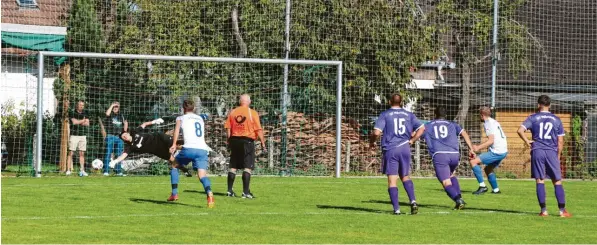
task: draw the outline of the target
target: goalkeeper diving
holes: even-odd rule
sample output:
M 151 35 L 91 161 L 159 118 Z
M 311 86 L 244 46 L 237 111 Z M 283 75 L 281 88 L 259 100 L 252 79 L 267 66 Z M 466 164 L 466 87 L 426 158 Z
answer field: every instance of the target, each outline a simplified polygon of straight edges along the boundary
M 135 129 L 129 129 L 129 131 L 125 131 L 120 134 L 120 138 L 124 141 L 125 144 L 123 153 L 117 158 L 109 162 L 110 166 L 114 166 L 127 158 L 130 153 L 146 153 L 154 155 L 169 162 L 171 166 L 176 166 L 175 157 L 170 153 L 169 149 L 173 142 L 173 137 L 165 133 L 160 132 L 152 133 L 145 133 L 141 132 L 148 126 L 153 125 L 158 125 L 164 123 L 163 119 L 159 118 L 149 122 L 145 122 Z M 192 175 L 187 168 L 179 165 L 179 169 L 183 171 L 187 177 L 191 177 Z

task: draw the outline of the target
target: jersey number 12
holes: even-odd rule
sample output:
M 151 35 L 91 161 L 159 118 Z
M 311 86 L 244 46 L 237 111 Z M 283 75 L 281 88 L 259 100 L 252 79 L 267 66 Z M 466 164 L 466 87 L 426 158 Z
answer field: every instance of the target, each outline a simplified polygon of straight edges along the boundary
M 542 139 L 552 139 L 551 134 L 550 136 L 551 131 L 553 128 L 553 124 L 550 122 L 545 122 L 547 123 L 541 122 L 540 125 L 540 130 L 539 137 Z M 545 134 L 543 133 L 544 131 L 545 129 Z

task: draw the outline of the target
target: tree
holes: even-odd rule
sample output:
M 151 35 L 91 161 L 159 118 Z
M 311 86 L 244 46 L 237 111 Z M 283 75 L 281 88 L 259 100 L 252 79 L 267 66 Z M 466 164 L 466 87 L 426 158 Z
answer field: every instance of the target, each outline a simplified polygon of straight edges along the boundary
M 434 27 L 429 25 L 421 18 L 412 12 L 413 1 L 406 1 L 410 4 L 404 4 L 398 1 L 348 1 L 344 0 L 328 1 L 293 1 L 293 14 L 291 34 L 291 42 L 295 44 L 291 54 L 291 58 L 311 59 L 340 60 L 344 62 L 344 92 L 347 99 L 343 106 L 348 109 L 343 114 L 352 117 L 359 118 L 377 114 L 380 108 L 373 103 L 373 95 L 378 94 L 385 96 L 390 93 L 400 91 L 406 94 L 405 84 L 410 81 L 409 67 L 416 66 L 438 54 L 439 47 L 434 39 Z M 329 91 L 336 91 L 333 83 Z M 332 99 L 331 105 L 336 105 Z
M 439 48 L 438 43 L 434 38 L 434 29 L 412 13 L 411 8 L 396 1 L 371 1 L 310 0 L 292 2 L 291 59 L 320 59 L 344 61 L 345 95 L 351 98 L 345 105 L 354 108 L 344 112 L 350 116 L 365 116 L 378 109 L 373 103 L 373 94 L 385 94 L 401 90 L 410 79 L 407 67 L 414 66 L 437 55 Z M 173 1 L 166 4 L 157 0 L 136 0 L 137 11 L 131 11 L 129 2 L 122 0 L 118 5 L 114 27 L 108 38 L 107 51 L 117 53 L 155 54 L 168 55 L 269 58 L 282 58 L 284 53 L 284 2 L 271 0 L 222 2 L 218 1 Z M 107 77 L 118 77 L 120 84 L 130 84 L 140 94 L 145 94 L 143 101 L 177 104 L 178 97 L 201 95 L 202 101 L 213 103 L 223 99 L 230 104 L 235 103 L 234 95 L 247 91 L 259 93 L 254 102 L 255 106 L 269 112 L 278 110 L 280 97 L 278 86 L 261 87 L 265 84 L 282 84 L 282 67 L 273 65 L 244 64 L 238 65 L 195 62 L 121 61 L 108 61 L 103 69 Z M 299 66 L 292 66 L 289 86 L 294 101 L 303 104 L 293 103 L 292 110 L 335 112 L 335 69 Z M 191 86 L 193 91 L 184 90 Z M 177 108 L 165 110 L 172 112 Z
M 66 50 L 72 52 L 103 52 L 104 48 L 104 37 L 102 33 L 102 26 L 97 17 L 94 0 L 74 0 L 68 22 L 69 29 L 68 27 L 67 37 L 68 43 Z
M 439 31 L 452 37 L 450 43 L 455 48 L 454 53 L 456 62 L 461 68 L 461 78 L 462 86 L 459 109 L 455 120 L 463 126 L 466 120 L 471 100 L 471 73 L 475 67 L 493 57 L 490 48 L 492 39 L 493 21 L 493 0 L 448 0 L 440 2 L 435 6 L 435 10 L 431 16 Z M 515 13 L 527 0 L 499 1 L 499 39 L 500 46 L 499 53 L 507 58 L 509 71 L 515 73 L 527 71 L 531 68 L 530 60 L 525 51 L 529 49 L 530 45 L 527 28 L 514 20 Z

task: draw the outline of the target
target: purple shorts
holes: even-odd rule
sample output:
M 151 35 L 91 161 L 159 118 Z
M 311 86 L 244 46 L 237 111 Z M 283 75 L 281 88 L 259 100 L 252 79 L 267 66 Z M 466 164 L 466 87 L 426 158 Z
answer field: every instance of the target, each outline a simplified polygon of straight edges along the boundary
M 406 144 L 383 151 L 383 162 L 381 168 L 382 173 L 388 175 L 399 175 L 401 178 L 405 176 L 409 176 L 410 171 L 411 157 L 410 144 L 406 143 Z
M 459 153 L 440 153 L 433 156 L 433 163 L 436 174 L 436 176 L 440 182 L 449 179 L 459 165 L 460 155 Z
M 545 179 L 547 175 L 550 179 L 561 180 L 561 172 L 560 161 L 556 151 L 538 150 L 540 149 L 531 151 L 531 168 L 532 178 L 539 179 Z

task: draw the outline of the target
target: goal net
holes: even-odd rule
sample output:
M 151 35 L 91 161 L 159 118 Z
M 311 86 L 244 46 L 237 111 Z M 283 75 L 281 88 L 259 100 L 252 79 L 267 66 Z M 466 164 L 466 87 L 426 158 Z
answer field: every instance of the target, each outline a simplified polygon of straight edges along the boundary
M 367 149 L 369 134 L 378 115 L 388 107 L 387 95 L 398 91 L 407 98 L 405 106 L 423 121 L 433 120 L 435 108 L 444 107 L 448 111 L 447 119 L 458 122 L 469 134 L 477 146 L 487 139 L 479 118 L 479 107 L 493 106 L 494 117 L 501 125 L 508 144 L 508 155 L 497 170 L 499 177 L 526 178 L 530 177 L 530 150 L 518 137 L 516 131 L 525 118 L 537 109 L 536 100 L 541 93 L 552 97 L 552 110 L 563 120 L 566 133 L 561 167 L 565 178 L 597 178 L 597 90 L 595 85 L 597 53 L 596 21 L 597 2 L 593 0 L 558 1 L 530 0 L 511 1 L 403 0 L 379 1 L 346 1 L 342 0 L 230 1 L 187 0 L 183 1 L 141 0 L 127 1 L 40 1 L 32 6 L 17 6 L 18 1 L 5 1 L 2 5 L 2 74 L 1 78 L 3 169 L 7 162 L 6 174 L 31 172 L 38 143 L 43 148 L 42 171 L 60 173 L 68 151 L 64 120 L 80 98 L 95 119 L 91 121 L 85 161 L 89 169 L 95 158 L 105 162 L 105 141 L 97 119 L 115 99 L 119 101 L 131 127 L 147 120 L 163 117 L 167 123 L 148 130 L 169 130 L 182 98 L 196 99 L 202 110 L 209 114 L 210 144 L 216 150 L 210 161 L 227 158 L 220 119 L 234 106 L 238 93 L 249 93 L 266 126 L 271 152 L 259 155 L 257 172 L 265 174 L 329 175 L 336 170 L 331 162 L 340 160 L 343 175 L 380 175 L 381 149 Z M 37 51 L 52 51 L 218 57 L 240 57 L 305 60 L 337 60 L 343 62 L 342 123 L 336 124 L 336 70 L 333 65 L 307 64 L 289 65 L 288 81 L 287 132 L 283 133 L 282 97 L 284 80 L 284 64 L 231 63 L 94 58 L 46 57 L 42 101 L 37 99 Z M 432 177 L 436 174 L 425 141 L 418 141 L 412 148 L 412 175 Z M 166 172 L 165 164 L 150 164 L 153 160 L 144 156 L 133 156 L 131 174 L 161 174 Z M 466 146 L 461 139 L 459 175 L 472 177 Z M 43 122 L 43 142 L 36 142 L 37 121 Z M 335 145 L 335 126 L 342 128 L 342 144 Z M 44 111 L 37 116 L 35 105 L 44 103 Z M 341 147 L 341 159 L 334 154 L 335 146 Z M 75 151 L 74 166 L 78 166 L 78 156 Z M 498 14 L 494 14 L 494 3 L 498 4 Z M 494 45 L 494 29 L 498 37 Z M 223 171 L 214 166 L 212 172 Z
M 238 99 L 241 94 L 250 94 L 252 102 L 251 107 L 258 111 L 269 151 L 264 151 L 256 140 L 256 161 L 255 174 L 281 175 L 333 175 L 336 167 L 336 126 L 338 82 L 341 63 L 336 61 L 312 61 L 194 57 L 179 57 L 78 53 L 44 53 L 44 77 L 56 77 L 52 89 L 57 101 L 54 117 L 45 121 L 42 130 L 42 165 L 55 171 L 66 172 L 71 158 L 69 152 L 74 149 L 73 136 L 86 136 L 84 147 L 87 172 L 120 172 L 119 166 L 126 174 L 155 175 L 168 173 L 168 162 L 150 154 L 138 154 L 131 152 L 121 165 L 107 166 L 109 162 L 119 156 L 126 146 L 118 136 L 126 125 L 130 130 L 139 127 L 142 123 L 158 119 L 164 120 L 163 124 L 146 127 L 143 132 L 162 132 L 172 136 L 176 117 L 180 115 L 183 99 L 195 101 L 195 113 L 203 115 L 207 118 L 205 133 L 207 144 L 214 150 L 210 153 L 209 162 L 210 172 L 214 174 L 224 174 L 228 169 L 230 155 L 224 123 L 228 113 L 238 105 Z M 70 119 L 78 117 L 72 113 L 81 111 L 79 105 L 90 123 L 76 126 Z M 68 56 L 69 64 L 58 68 L 52 65 L 54 57 Z M 75 154 L 71 161 L 77 170 L 79 165 L 79 155 Z M 284 64 L 290 66 L 285 83 Z

